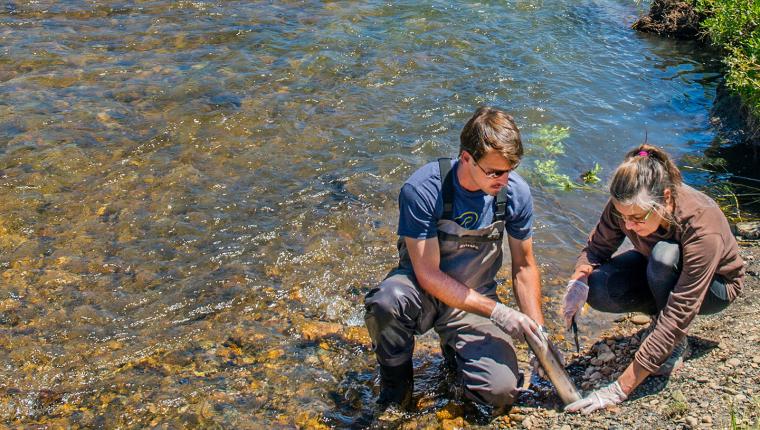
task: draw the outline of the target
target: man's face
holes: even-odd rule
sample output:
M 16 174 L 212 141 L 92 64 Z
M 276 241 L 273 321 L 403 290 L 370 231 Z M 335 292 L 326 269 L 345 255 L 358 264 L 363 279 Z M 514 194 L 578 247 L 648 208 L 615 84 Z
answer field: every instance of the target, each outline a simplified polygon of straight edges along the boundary
M 489 152 L 476 161 L 469 152 L 463 151 L 461 158 L 467 166 L 468 171 L 474 183 L 484 192 L 490 195 L 495 195 L 507 184 L 509 174 L 513 167 L 503 155 L 495 151 Z

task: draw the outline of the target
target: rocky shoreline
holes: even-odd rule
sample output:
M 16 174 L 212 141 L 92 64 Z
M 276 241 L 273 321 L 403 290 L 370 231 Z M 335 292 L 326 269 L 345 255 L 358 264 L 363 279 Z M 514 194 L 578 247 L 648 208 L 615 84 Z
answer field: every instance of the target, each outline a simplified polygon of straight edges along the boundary
M 746 284 L 740 297 L 725 311 L 715 315 L 697 317 L 690 328 L 688 336 L 692 352 L 681 370 L 669 378 L 651 377 L 636 389 L 629 400 L 620 405 L 589 416 L 562 413 L 560 408 L 543 410 L 539 402 L 529 399 L 524 405 L 516 406 L 508 416 L 498 418 L 491 423 L 492 428 L 558 429 L 589 428 L 611 429 L 646 428 L 693 429 L 724 428 L 758 428 L 760 422 L 760 327 L 754 319 L 760 305 L 760 242 L 743 242 L 740 251 L 747 265 Z M 640 316 L 629 316 L 621 319 L 598 341 L 579 355 L 568 357 L 568 371 L 584 393 L 610 382 L 629 364 L 645 330 Z
M 634 428 L 701 429 L 723 428 L 754 429 L 760 427 L 760 327 L 753 318 L 760 307 L 760 241 L 745 241 L 740 235 L 740 253 L 746 264 L 746 280 L 743 292 L 725 311 L 714 315 L 697 317 L 691 325 L 688 336 L 691 352 L 682 369 L 669 378 L 651 376 L 622 404 L 587 416 L 562 412 L 563 405 L 549 383 L 536 380 L 525 384 L 526 390 L 517 403 L 507 414 L 491 419 L 472 411 L 453 391 L 437 400 L 417 392 L 417 411 L 409 414 L 390 412 L 373 418 L 367 427 L 379 429 L 544 429 L 567 430 L 579 428 L 590 429 L 630 429 Z M 638 314 L 625 314 L 616 319 L 614 325 L 576 354 L 566 354 L 568 372 L 581 392 L 585 394 L 616 379 L 632 360 L 634 354 L 647 332 L 650 317 Z M 417 367 L 416 378 L 429 379 L 431 373 L 441 377 L 436 369 L 437 343 L 422 336 L 415 352 Z M 442 386 L 451 385 L 450 391 L 455 384 L 443 381 Z M 528 369 L 525 361 L 520 369 Z M 523 350 L 519 355 L 525 359 Z

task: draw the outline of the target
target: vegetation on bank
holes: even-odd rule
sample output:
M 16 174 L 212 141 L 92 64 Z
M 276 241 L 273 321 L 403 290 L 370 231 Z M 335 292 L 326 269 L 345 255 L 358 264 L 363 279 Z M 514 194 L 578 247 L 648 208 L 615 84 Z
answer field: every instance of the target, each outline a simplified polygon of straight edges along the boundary
M 726 56 L 724 60 L 728 68 L 726 76 L 726 83 L 729 88 L 737 92 L 743 99 L 750 112 L 756 118 L 760 118 L 760 3 L 756 0 L 692 0 L 698 13 L 706 17 L 702 22 L 701 26 L 712 42 L 725 50 Z

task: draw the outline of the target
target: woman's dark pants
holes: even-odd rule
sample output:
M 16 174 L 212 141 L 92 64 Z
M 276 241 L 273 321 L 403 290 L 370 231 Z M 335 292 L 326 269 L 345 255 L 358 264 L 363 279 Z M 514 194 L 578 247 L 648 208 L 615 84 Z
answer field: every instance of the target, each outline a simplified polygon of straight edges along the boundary
M 627 251 L 615 256 L 607 263 L 594 270 L 588 279 L 589 291 L 588 302 L 591 307 L 599 311 L 613 313 L 640 312 L 654 316 L 665 307 L 681 273 L 681 252 L 680 245 L 673 242 L 661 241 L 656 244 L 649 258 L 635 251 Z M 721 277 L 716 275 L 713 280 L 699 310 L 699 314 L 713 314 L 725 309 L 729 303 L 725 283 Z

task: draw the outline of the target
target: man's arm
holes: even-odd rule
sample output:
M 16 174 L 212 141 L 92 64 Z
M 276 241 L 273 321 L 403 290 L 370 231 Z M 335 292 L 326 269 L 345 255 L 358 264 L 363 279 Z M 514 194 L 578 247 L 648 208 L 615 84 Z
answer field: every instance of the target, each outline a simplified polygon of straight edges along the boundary
M 543 326 L 544 320 L 541 308 L 541 297 L 540 274 L 532 249 L 532 237 L 522 240 L 508 236 L 508 243 L 510 251 L 512 263 L 512 275 L 513 289 L 519 309 L 539 324 Z
M 440 270 L 440 251 L 437 237 L 426 239 L 415 239 L 404 237 L 405 241 L 416 277 L 422 289 L 449 306 L 489 318 L 495 306 L 496 302 L 461 283 Z

